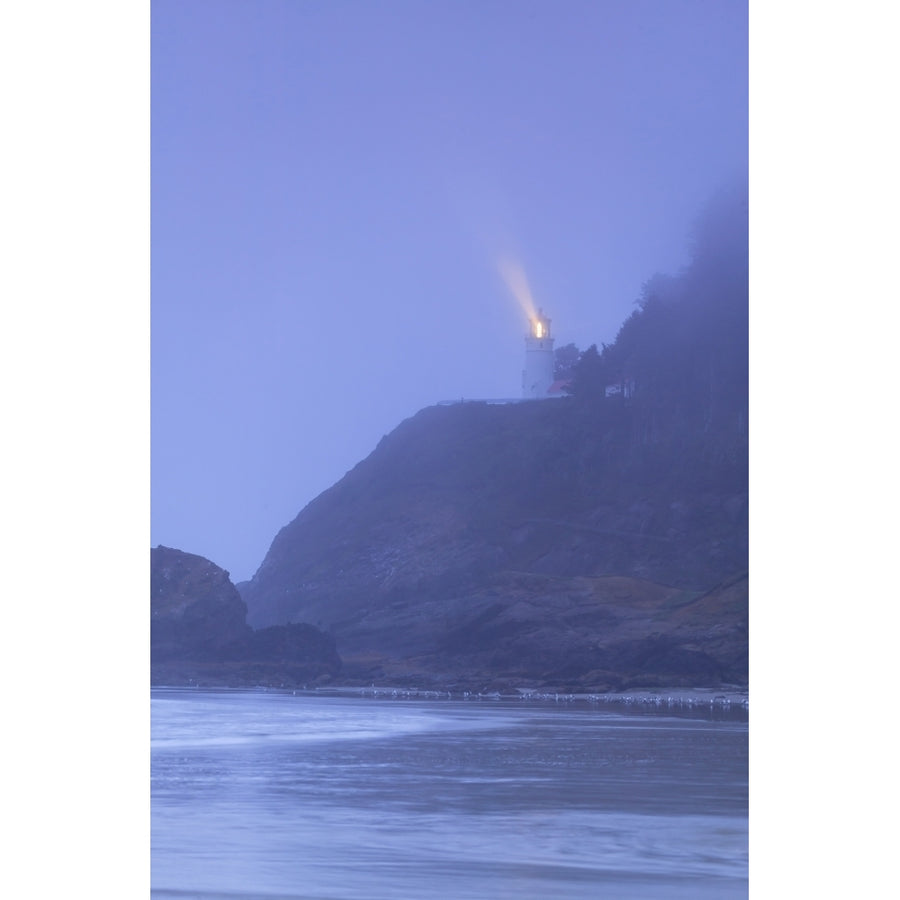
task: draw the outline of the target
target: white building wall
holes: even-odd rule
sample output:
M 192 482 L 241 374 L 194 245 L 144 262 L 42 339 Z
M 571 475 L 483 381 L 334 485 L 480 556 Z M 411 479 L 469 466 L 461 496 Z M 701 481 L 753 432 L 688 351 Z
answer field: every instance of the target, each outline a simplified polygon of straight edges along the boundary
M 522 381 L 523 398 L 530 399 L 547 397 L 547 391 L 554 382 L 554 354 L 553 349 L 554 339 L 549 337 L 539 338 L 528 336 L 525 340 L 526 345 L 525 364 Z

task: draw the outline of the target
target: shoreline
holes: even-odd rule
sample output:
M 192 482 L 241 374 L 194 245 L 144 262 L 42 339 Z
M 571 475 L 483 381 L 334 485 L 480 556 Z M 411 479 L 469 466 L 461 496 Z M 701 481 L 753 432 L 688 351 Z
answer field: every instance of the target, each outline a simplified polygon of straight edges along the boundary
M 361 686 L 331 686 L 291 687 L 283 685 L 245 685 L 237 686 L 194 684 L 150 684 L 151 690 L 275 693 L 309 696 L 334 697 L 359 697 L 383 700 L 442 700 L 540 702 L 602 704 L 649 710 L 669 710 L 749 711 L 749 690 L 738 686 L 707 687 L 637 688 L 620 691 L 598 692 L 524 688 L 484 691 L 393 686 L 389 684 Z

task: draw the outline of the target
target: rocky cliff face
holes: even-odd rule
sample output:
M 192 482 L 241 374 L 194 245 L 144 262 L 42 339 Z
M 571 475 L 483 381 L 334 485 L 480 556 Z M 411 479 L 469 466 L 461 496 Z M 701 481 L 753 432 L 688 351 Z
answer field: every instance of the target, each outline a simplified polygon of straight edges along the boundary
M 366 626 L 370 650 L 349 655 L 344 673 L 362 684 L 381 679 L 399 685 L 434 685 L 480 691 L 529 686 L 573 690 L 605 691 L 644 687 L 747 685 L 747 578 L 744 573 L 705 592 L 692 592 L 627 577 L 554 577 L 521 573 L 497 573 L 480 588 L 444 601 L 424 600 L 405 609 L 395 609 L 380 622 L 373 616 Z
M 267 628 L 255 632 L 246 622 L 246 606 L 226 571 L 203 557 L 161 546 L 151 550 L 151 679 L 152 683 L 228 685 L 283 684 L 295 685 L 330 678 L 340 670 L 341 664 L 332 637 L 309 625 L 300 624 Z
M 349 673 L 364 677 L 516 680 L 616 685 L 638 677 L 650 683 L 739 683 L 746 679 L 747 441 L 735 435 L 696 438 L 672 435 L 663 443 L 647 444 L 635 439 L 625 404 L 611 403 L 587 410 L 571 399 L 502 406 L 473 403 L 425 409 L 385 437 L 373 453 L 281 530 L 255 577 L 241 586 L 250 622 L 257 626 L 308 621 L 333 632 Z

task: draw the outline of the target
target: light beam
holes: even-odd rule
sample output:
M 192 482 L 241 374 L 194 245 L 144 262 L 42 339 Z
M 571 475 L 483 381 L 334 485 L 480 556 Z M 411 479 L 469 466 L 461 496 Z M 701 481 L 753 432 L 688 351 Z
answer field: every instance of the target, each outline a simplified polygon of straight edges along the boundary
M 529 321 L 534 321 L 538 313 L 523 268 L 519 263 L 509 258 L 501 258 L 498 262 L 498 269 L 506 284 L 515 299 L 519 304 Z

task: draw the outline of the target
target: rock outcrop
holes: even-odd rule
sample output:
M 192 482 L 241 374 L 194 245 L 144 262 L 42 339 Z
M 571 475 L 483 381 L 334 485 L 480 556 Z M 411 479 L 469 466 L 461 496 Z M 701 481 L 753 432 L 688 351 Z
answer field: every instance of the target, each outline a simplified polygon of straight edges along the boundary
M 218 660 L 235 645 L 247 639 L 252 630 L 246 621 L 247 607 L 229 577 L 229 573 L 203 557 L 162 546 L 151 549 L 151 656 L 156 661 L 180 658 L 203 660 Z
M 328 680 L 340 671 L 341 664 L 333 638 L 310 625 L 300 624 L 272 627 L 254 631 L 246 622 L 246 606 L 226 571 L 203 557 L 160 546 L 151 550 L 151 683 L 246 686 L 259 684 L 292 685 Z

